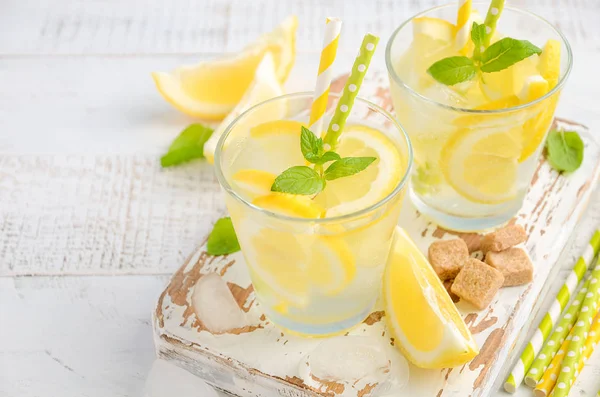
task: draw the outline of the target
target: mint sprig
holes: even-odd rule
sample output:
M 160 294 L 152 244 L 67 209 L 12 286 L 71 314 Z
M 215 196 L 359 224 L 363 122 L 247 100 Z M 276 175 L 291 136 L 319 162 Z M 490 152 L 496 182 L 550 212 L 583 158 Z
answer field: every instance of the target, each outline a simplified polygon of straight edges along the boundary
M 309 162 L 314 164 L 314 168 L 307 166 L 294 166 L 286 170 L 276 178 L 271 187 L 271 191 L 278 192 L 302 195 L 315 195 L 321 192 L 326 186 L 326 181 L 353 175 L 367 168 L 377 158 L 373 157 L 351 157 L 343 158 L 337 153 L 331 150 L 326 151 L 325 146 L 322 139 L 317 137 L 314 133 L 307 128 L 301 127 L 300 146 L 304 158 Z M 325 170 L 324 164 L 332 162 Z
M 560 131 L 554 130 L 549 133 L 546 143 L 548 161 L 553 168 L 560 172 L 572 172 L 576 170 L 581 166 L 584 156 L 584 144 L 577 132 L 573 131 Z
M 192 124 L 184 129 L 172 143 L 169 148 L 167 153 L 161 157 L 161 163 L 162 167 L 168 167 L 176 165 L 196 159 L 205 157 L 203 150 L 205 142 L 209 139 L 213 132 L 212 128 L 199 124 Z
M 211 255 L 223 255 L 236 252 L 240 250 L 240 246 L 230 217 L 225 217 L 218 220 L 214 225 L 207 242 L 207 252 Z
M 429 67 L 427 71 L 435 80 L 443 84 L 451 86 L 469 80 L 482 73 L 494 73 L 505 69 L 535 54 L 540 55 L 542 50 L 527 40 L 519 40 L 511 38 L 504 38 L 498 41 L 486 48 L 484 44 L 486 39 L 486 26 L 483 24 L 478 24 L 474 21 L 471 31 L 471 39 L 474 45 L 473 55 L 471 57 L 463 56 L 455 56 L 442 59 L 436 62 Z

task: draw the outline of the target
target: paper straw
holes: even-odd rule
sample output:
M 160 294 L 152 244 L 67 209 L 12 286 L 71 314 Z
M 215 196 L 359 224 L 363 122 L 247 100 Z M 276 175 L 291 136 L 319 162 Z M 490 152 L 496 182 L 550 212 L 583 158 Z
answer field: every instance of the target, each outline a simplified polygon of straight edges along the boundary
M 562 354 L 557 354 L 548 368 L 544 373 L 539 383 L 534 390 L 535 397 L 545 397 L 550 393 L 555 385 L 561 369 L 561 363 L 566 350 L 567 351 L 569 342 L 572 336 L 571 334 L 559 351 Z M 596 312 L 596 316 L 590 329 L 588 337 L 586 338 L 583 355 L 580 359 L 576 376 L 580 373 L 584 367 L 586 362 L 592 354 L 600 339 L 600 316 Z
M 309 127 L 317 136 L 321 135 L 323 128 L 323 117 L 327 107 L 329 91 L 332 78 L 332 65 L 336 57 L 342 22 L 337 18 L 327 18 L 326 23 L 325 34 L 321 54 L 318 73 L 310 116 Z
M 365 75 L 367 71 L 379 40 L 378 36 L 369 33 L 364 36 L 359 53 L 354 62 L 351 73 L 347 81 L 342 94 L 329 125 L 324 139 L 324 143 L 329 144 L 333 151 L 336 147 L 338 139 L 345 125 L 345 123 L 352 109 L 356 97 L 359 91 Z
M 545 397 L 552 391 L 557 379 L 561 368 L 561 364 L 571 339 L 573 335 L 574 329 L 572 329 L 567 337 L 560 347 L 560 348 L 543 374 L 538 384 L 534 390 L 534 395 L 537 397 Z
M 456 48 L 462 53 L 466 52 L 467 45 L 469 41 L 470 37 L 470 32 L 472 23 L 468 23 L 470 22 L 472 6 L 472 0 L 458 0 L 458 7 L 456 29 L 456 35 L 455 40 Z
M 538 356 L 532 364 L 525 378 L 525 382 L 528 386 L 535 387 L 542 376 L 548 365 L 553 358 L 577 319 L 579 312 L 588 289 L 590 279 L 588 279 L 580 289 L 575 298 L 563 316 L 561 316 L 556 328 L 544 345 Z
M 600 281 L 600 258 L 590 276 L 589 289 L 583 302 L 579 317 L 573 328 L 574 329 L 573 336 L 566 351 L 562 364 L 562 368 L 554 388 L 551 395 L 557 397 L 566 397 L 568 394 L 576 376 L 576 371 L 579 366 L 586 340 L 598 308 L 598 301 Z
M 486 33 L 484 40 L 484 47 L 489 46 L 492 36 L 493 37 L 496 27 L 498 19 L 499 19 L 504 7 L 505 0 L 492 0 L 485 19 Z
M 572 293 L 581 280 L 600 247 L 600 229 L 597 229 L 585 249 L 583 254 L 579 258 L 553 302 L 550 308 L 541 321 L 531 340 L 525 348 L 521 356 L 515 365 L 504 385 L 504 389 L 510 393 L 514 393 L 523 380 L 525 374 L 529 369 L 535 358 L 552 329 L 556 323 L 560 314 L 567 304 L 570 299 Z

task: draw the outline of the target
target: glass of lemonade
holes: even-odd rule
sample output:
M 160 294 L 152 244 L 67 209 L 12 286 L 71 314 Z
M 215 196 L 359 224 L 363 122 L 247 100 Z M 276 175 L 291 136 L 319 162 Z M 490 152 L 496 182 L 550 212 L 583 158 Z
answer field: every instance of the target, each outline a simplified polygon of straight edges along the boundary
M 511 7 L 504 7 L 491 43 L 505 37 L 528 40 L 543 50 L 541 55 L 534 55 L 501 71 L 482 74 L 469 81 L 450 86 L 438 83 L 426 71 L 435 62 L 448 57 L 474 53 L 470 37 L 462 52 L 454 37 L 458 2 L 422 12 L 404 23 L 392 34 L 386 49 L 386 60 L 394 106 L 398 119 L 409 134 L 415 154 L 409 194 L 417 209 L 445 228 L 464 231 L 479 230 L 500 225 L 515 216 L 521 206 L 539 161 L 546 135 L 551 126 L 558 98 L 572 67 L 572 52 L 565 37 L 545 20 L 531 13 Z M 490 2 L 474 2 L 470 20 L 466 26 L 471 26 L 473 21 L 483 23 Z
M 286 95 L 258 104 L 241 115 L 229 126 L 218 143 L 215 156 L 217 177 L 226 194 L 226 202 L 249 272 L 261 310 L 277 325 L 302 335 L 323 336 L 343 331 L 363 321 L 370 313 L 379 295 L 383 272 L 397 222 L 412 160 L 412 149 L 407 135 L 392 115 L 373 103 L 357 98 L 335 151 L 343 157 L 371 156 L 378 158 L 367 169 L 349 177 L 328 181 L 324 190 L 315 196 L 297 195 L 271 192 L 270 188 L 276 176 L 292 166 L 307 165 L 300 150 L 300 127 L 308 123 L 313 94 L 306 92 Z M 326 123 L 340 98 L 330 93 Z

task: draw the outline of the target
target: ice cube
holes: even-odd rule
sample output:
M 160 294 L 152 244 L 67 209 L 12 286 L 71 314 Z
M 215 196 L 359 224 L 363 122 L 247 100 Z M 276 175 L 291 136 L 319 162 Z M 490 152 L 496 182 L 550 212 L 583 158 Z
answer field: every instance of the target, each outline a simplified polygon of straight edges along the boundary
M 436 82 L 423 89 L 420 93 L 426 97 L 439 103 L 441 103 L 449 106 L 463 108 L 469 105 L 467 98 L 459 91 L 455 88 L 451 86 L 447 86 L 440 83 Z
M 183 397 L 195 397 L 199 396 L 206 397 L 219 397 L 214 389 L 199 378 L 187 371 L 163 360 L 155 360 L 145 383 L 145 397 L 170 397 L 174 396 Z
M 311 352 L 308 358 L 308 362 L 311 374 L 319 379 L 333 381 L 345 381 L 351 383 L 357 380 L 369 378 L 369 383 L 382 383 L 387 379 L 390 368 L 390 361 L 381 343 L 374 338 L 357 336 L 343 336 L 324 340 Z
M 192 304 L 196 315 L 208 330 L 214 333 L 222 333 L 232 329 L 239 328 L 249 325 L 246 314 L 238 305 L 225 281 L 217 273 L 210 273 L 203 276 L 196 284 L 192 296 Z

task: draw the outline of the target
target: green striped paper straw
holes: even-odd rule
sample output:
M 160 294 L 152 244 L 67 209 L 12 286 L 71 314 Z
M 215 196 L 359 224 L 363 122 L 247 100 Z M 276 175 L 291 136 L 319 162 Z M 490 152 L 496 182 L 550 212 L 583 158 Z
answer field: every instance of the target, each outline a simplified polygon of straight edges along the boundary
M 486 34 L 483 43 L 484 47 L 488 47 L 493 36 L 499 19 L 504 7 L 505 0 L 492 0 L 489 8 L 484 22 L 486 29 Z
M 531 387 L 535 387 L 543 375 L 544 372 L 570 331 L 577 319 L 581 307 L 589 286 L 589 277 L 577 294 L 574 300 L 565 313 L 560 319 L 556 328 L 548 339 L 537 357 L 532 364 L 525 378 L 525 384 Z
M 504 389 L 510 393 L 514 393 L 523 380 L 524 377 L 551 331 L 565 307 L 570 299 L 572 293 L 581 280 L 600 247 L 600 227 L 594 233 L 589 243 L 586 247 L 583 254 L 579 258 L 556 297 L 550 308 L 541 321 L 531 340 L 526 346 L 521 356 L 513 368 L 504 385 Z
M 555 386 L 550 396 L 559 397 L 565 397 L 567 396 L 574 381 L 586 339 L 593 320 L 597 312 L 600 281 L 600 258 L 599 258 L 594 269 L 591 274 L 590 279 L 589 289 L 585 296 L 579 316 L 574 326 L 574 330 L 572 338 L 569 344 L 564 358 L 562 362 L 562 367 Z
M 364 36 L 359 53 L 355 60 L 352 70 L 344 88 L 343 93 L 338 103 L 324 139 L 324 143 L 330 145 L 331 150 L 335 150 L 339 137 L 343 130 L 346 121 L 352 109 L 356 97 L 361 86 L 379 40 L 378 36 L 369 33 Z

